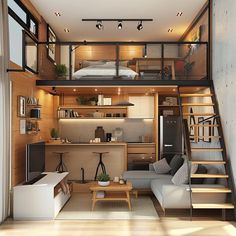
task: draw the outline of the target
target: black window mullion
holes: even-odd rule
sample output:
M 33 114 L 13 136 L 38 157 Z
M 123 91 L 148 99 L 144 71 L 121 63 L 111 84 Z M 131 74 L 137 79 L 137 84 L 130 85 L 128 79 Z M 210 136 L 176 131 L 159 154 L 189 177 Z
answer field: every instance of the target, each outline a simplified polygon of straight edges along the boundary
M 8 6 L 8 11 L 9 15 L 13 17 L 15 21 L 17 21 L 24 29 L 32 34 L 37 38 L 38 38 L 38 22 L 31 13 L 24 5 L 23 3 L 18 0 L 14 0 L 21 9 L 25 12 L 26 16 L 26 23 L 9 7 Z M 35 35 L 30 29 L 30 23 L 31 19 L 34 23 L 36 28 L 35 31 Z

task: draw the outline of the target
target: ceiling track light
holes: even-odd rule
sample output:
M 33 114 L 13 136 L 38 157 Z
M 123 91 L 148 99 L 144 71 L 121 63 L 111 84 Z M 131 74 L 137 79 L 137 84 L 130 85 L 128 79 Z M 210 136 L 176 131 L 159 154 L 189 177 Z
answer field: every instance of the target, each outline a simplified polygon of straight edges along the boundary
M 98 23 L 96 23 L 96 27 L 98 30 L 102 30 L 104 28 L 103 23 L 104 22 L 118 22 L 117 28 L 120 30 L 121 30 L 123 26 L 123 22 L 138 22 L 137 28 L 139 31 L 143 29 L 143 24 L 141 24 L 145 21 L 153 21 L 153 19 L 139 19 L 141 18 L 137 19 L 121 19 L 117 18 L 119 19 L 82 19 L 82 21 L 94 21 Z
M 140 21 L 139 22 L 137 26 L 137 28 L 139 31 L 143 29 L 142 20 Z
M 102 30 L 104 27 L 102 23 L 103 22 L 98 20 L 96 26 L 96 27 L 98 30 Z
M 117 27 L 120 31 L 122 28 L 122 21 L 118 21 L 118 26 Z
M 168 31 L 168 33 L 172 33 L 173 32 L 173 28 L 169 28 Z

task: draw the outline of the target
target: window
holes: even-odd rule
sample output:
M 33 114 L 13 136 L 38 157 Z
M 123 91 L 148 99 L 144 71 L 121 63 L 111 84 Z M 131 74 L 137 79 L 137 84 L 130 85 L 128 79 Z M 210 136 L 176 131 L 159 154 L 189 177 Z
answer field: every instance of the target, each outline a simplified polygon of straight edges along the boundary
M 10 56 L 10 61 L 21 67 L 22 67 L 23 71 L 25 69 L 32 71 L 33 73 L 37 73 L 37 45 L 34 44 L 30 45 L 25 45 L 25 48 L 23 48 L 23 35 L 25 40 L 25 34 L 21 33 L 24 31 L 28 32 L 29 38 L 31 37 L 34 42 L 38 41 L 37 40 L 38 34 L 38 23 L 31 13 L 28 10 L 19 0 L 8 0 L 9 27 L 9 34 Z M 28 57 L 30 52 L 32 54 L 32 58 Z M 9 70 L 14 70 L 13 68 L 9 68 Z M 27 50 L 25 51 L 22 50 Z
M 20 0 L 8 0 L 8 5 L 9 15 L 13 18 L 26 30 L 30 32 L 37 38 L 38 38 L 38 23 L 34 17 L 29 11 L 21 2 Z

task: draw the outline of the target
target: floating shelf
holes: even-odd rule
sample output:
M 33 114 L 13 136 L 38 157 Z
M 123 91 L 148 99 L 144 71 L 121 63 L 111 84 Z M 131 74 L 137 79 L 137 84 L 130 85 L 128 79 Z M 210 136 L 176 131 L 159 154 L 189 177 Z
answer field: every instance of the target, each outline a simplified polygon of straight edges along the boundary
M 98 119 L 97 120 L 105 119 L 110 120 L 108 119 L 113 120 L 125 120 L 123 119 L 128 120 L 144 120 L 142 119 L 148 120 L 146 119 L 151 120 L 155 119 L 153 118 L 135 118 L 119 117 L 104 117 L 100 118 L 90 117 L 74 117 L 68 118 L 64 117 L 66 118 L 57 118 L 58 120 L 62 119 L 69 120 L 84 120 L 89 119 L 94 120 Z
M 112 105 L 96 106 L 81 106 L 77 105 L 79 106 L 71 105 L 72 106 L 65 105 L 67 106 L 60 106 L 57 108 L 62 109 L 127 109 L 127 106 L 118 106 Z

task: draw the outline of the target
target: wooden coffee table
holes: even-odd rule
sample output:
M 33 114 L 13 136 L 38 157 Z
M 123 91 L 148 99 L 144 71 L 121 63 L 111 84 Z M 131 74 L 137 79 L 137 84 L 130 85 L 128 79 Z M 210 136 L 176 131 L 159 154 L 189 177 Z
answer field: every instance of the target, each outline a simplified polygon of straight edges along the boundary
M 92 200 L 92 212 L 94 209 L 95 205 L 97 201 L 126 201 L 128 204 L 129 210 L 131 210 L 130 191 L 131 193 L 132 188 L 132 184 L 131 182 L 127 182 L 127 183 L 122 185 L 118 183 L 111 182 L 109 186 L 104 187 L 97 184 L 99 183 L 95 182 L 94 183 L 90 188 L 90 191 L 91 189 L 93 195 Z M 104 198 L 97 198 L 97 192 L 99 192 L 100 191 L 104 191 L 105 193 L 105 194 Z

